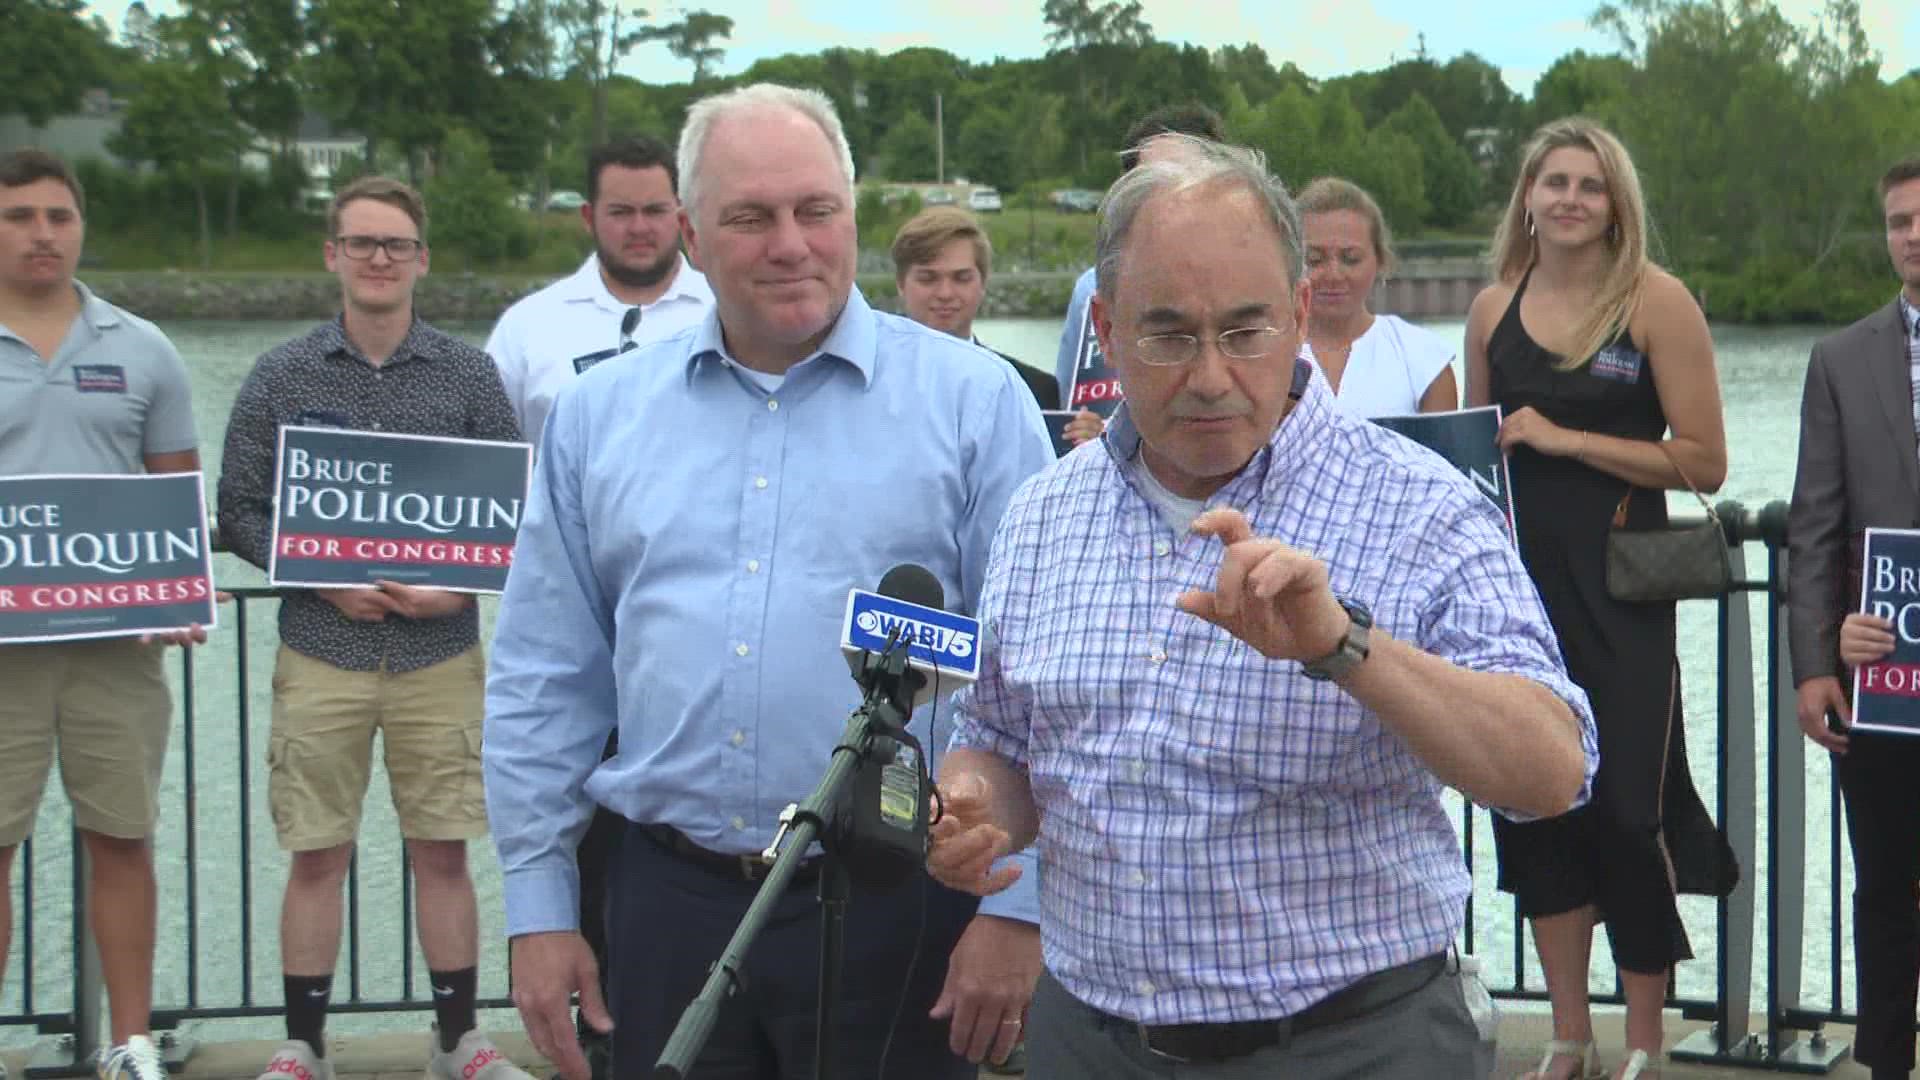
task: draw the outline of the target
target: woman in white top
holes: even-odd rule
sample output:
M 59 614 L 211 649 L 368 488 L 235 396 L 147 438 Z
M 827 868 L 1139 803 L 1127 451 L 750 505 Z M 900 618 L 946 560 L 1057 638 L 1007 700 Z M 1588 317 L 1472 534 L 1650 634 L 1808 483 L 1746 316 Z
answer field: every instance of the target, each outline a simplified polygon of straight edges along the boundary
M 1453 410 L 1460 406 L 1452 365 L 1456 350 L 1438 335 L 1391 315 L 1374 315 L 1367 306 L 1377 276 L 1390 270 L 1394 261 L 1389 230 L 1375 200 L 1361 187 L 1340 178 L 1320 178 L 1305 186 L 1298 199 L 1312 291 L 1308 338 L 1313 357 L 1335 391 L 1339 405 L 1354 415 L 1370 417 Z

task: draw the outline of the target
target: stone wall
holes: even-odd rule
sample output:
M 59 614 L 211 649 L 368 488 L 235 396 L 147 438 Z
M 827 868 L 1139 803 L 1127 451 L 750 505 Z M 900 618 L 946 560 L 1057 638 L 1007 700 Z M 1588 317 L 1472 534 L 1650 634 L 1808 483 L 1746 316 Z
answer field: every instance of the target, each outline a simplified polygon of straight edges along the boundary
M 339 309 L 339 282 L 329 274 L 202 274 L 179 272 L 83 272 L 82 279 L 99 295 L 146 318 L 157 320 L 308 320 L 328 317 Z M 431 273 L 416 286 L 416 305 L 423 318 L 440 322 L 492 322 L 511 303 L 543 286 L 553 278 Z M 1062 273 L 1007 274 L 993 279 L 981 312 L 983 317 L 1058 317 L 1065 311 L 1076 274 Z M 859 285 L 875 307 L 892 311 L 898 304 L 892 275 L 862 275 Z
M 328 317 L 339 309 L 339 282 L 329 274 L 204 274 L 181 272 L 83 272 L 82 279 L 100 295 L 147 318 L 159 320 L 227 319 L 244 320 L 308 320 Z M 1374 297 L 1375 310 L 1415 317 L 1462 317 L 1486 278 L 1471 260 L 1456 265 L 1438 259 L 1430 264 L 1412 263 L 1379 284 Z M 505 275 L 431 274 L 419 282 L 416 294 L 419 313 L 432 322 L 491 323 L 509 304 L 547 284 L 553 278 Z M 1077 272 L 1004 273 L 993 277 L 980 313 L 985 318 L 1059 318 L 1066 311 Z M 860 274 L 859 283 L 868 300 L 883 311 L 897 309 L 896 287 L 891 274 Z

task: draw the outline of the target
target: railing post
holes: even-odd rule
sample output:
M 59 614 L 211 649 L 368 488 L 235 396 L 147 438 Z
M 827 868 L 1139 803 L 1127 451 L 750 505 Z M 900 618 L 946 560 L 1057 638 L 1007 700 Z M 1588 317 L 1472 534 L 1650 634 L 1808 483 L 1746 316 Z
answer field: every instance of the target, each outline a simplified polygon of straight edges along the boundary
M 1726 1062 L 1751 1059 L 1758 1050 L 1749 1032 L 1753 957 L 1757 794 L 1755 790 L 1757 759 L 1751 623 L 1747 594 L 1737 589 L 1718 598 L 1717 702 L 1719 743 L 1717 815 L 1721 828 L 1743 871 L 1736 889 L 1718 901 L 1716 957 L 1717 992 L 1713 1028 L 1689 1036 L 1674 1047 L 1670 1055 L 1675 1061 Z M 1731 570 L 1736 586 L 1746 578 L 1744 549 L 1737 527 L 1728 539 Z M 1737 503 L 1725 503 L 1719 511 L 1724 521 L 1741 522 L 1745 512 Z
M 72 931 L 74 965 L 71 1013 L 73 1031 L 36 1051 L 23 1072 L 31 1080 L 42 1078 L 88 1076 L 94 1072 L 93 1065 L 100 1049 L 99 1038 L 104 983 L 97 946 L 91 927 L 88 886 L 91 876 L 90 857 L 79 829 L 71 829 L 72 858 L 71 891 Z
M 1812 1073 L 1829 1073 L 1849 1052 L 1848 1043 L 1831 1041 L 1817 1026 L 1804 1041 L 1794 1038 L 1790 1014 L 1801 1007 L 1805 930 L 1806 808 L 1806 743 L 1799 728 L 1788 638 L 1787 579 L 1788 557 L 1785 545 L 1785 506 L 1777 501 L 1766 508 L 1765 516 L 1773 518 L 1768 544 L 1770 568 L 1768 601 L 1769 637 L 1769 870 L 1768 921 L 1767 1046 L 1770 1056 L 1783 1068 Z M 1838 971 L 1844 958 L 1836 954 L 1829 961 Z M 1838 877 L 1831 884 L 1837 897 Z

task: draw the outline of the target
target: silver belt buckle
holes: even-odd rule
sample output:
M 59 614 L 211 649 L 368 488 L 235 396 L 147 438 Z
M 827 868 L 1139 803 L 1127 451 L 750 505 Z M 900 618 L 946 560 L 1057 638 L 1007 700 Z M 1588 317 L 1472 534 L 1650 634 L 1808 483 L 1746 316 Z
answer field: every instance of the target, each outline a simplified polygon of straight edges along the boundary
M 736 856 L 743 878 L 750 883 L 755 880 L 755 869 L 760 863 L 759 856 L 751 854 L 741 854 Z

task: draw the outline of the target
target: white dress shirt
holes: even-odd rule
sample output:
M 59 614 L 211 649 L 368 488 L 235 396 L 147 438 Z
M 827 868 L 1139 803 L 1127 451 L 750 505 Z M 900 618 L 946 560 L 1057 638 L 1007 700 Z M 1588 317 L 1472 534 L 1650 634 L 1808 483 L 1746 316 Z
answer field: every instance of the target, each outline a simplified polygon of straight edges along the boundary
M 620 336 L 620 323 L 631 306 L 614 297 L 604 282 L 596 255 L 589 255 L 578 271 L 515 303 L 501 317 L 484 347 L 495 362 L 525 438 L 538 447 L 547 416 L 559 391 L 585 370 L 628 349 L 663 340 L 699 323 L 713 304 L 713 295 L 705 277 L 682 257 L 667 290 L 653 303 L 640 306 L 641 315 L 627 346 Z

